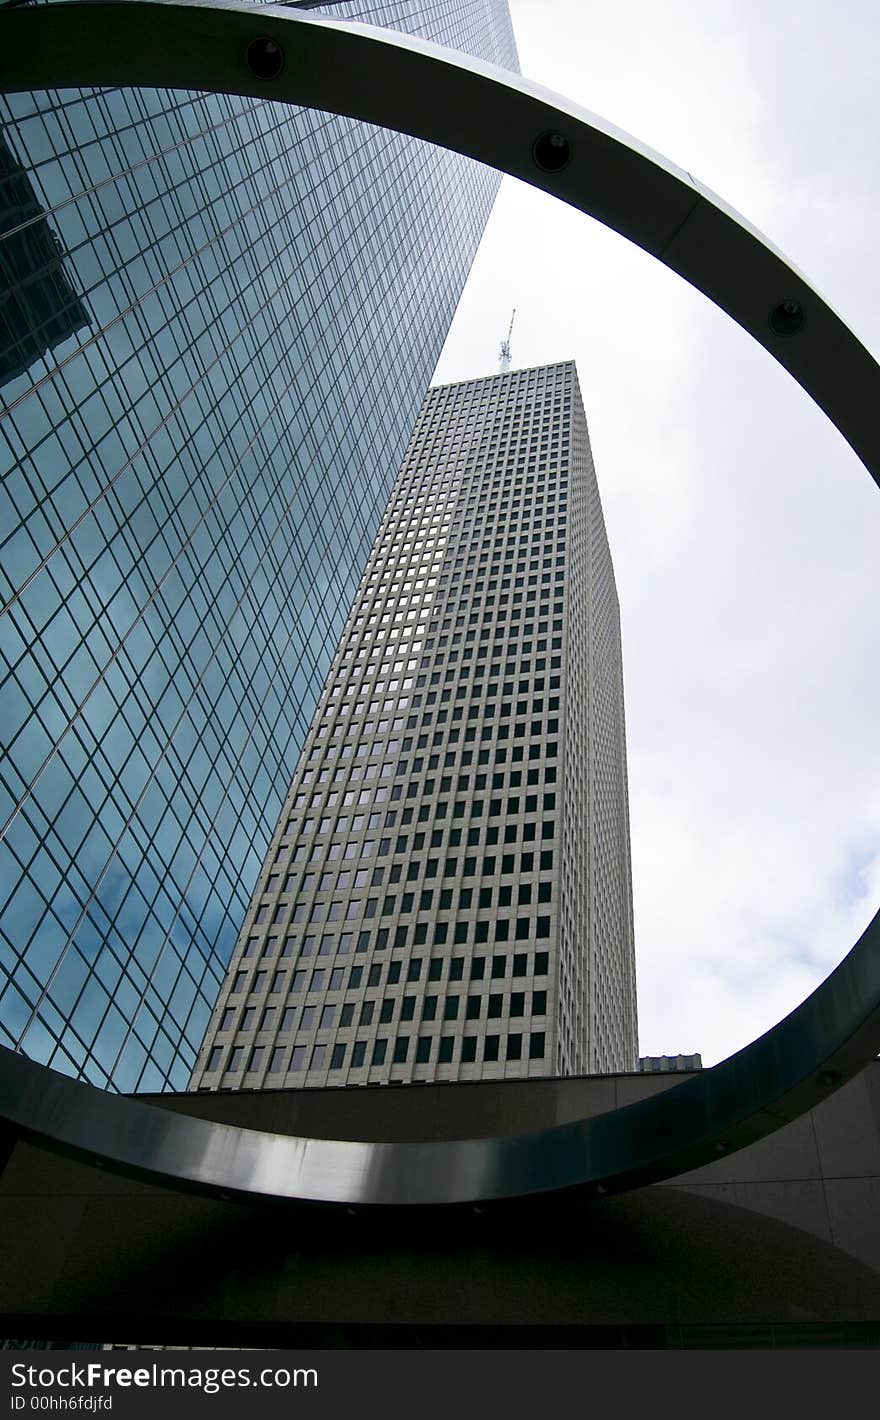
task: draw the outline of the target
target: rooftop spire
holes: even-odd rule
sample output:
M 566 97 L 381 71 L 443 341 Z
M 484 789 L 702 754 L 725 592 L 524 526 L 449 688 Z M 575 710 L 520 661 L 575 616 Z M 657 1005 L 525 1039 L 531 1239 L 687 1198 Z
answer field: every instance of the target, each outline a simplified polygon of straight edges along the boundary
M 513 327 L 515 312 L 515 307 L 512 312 L 511 318 L 506 338 L 501 343 L 499 357 L 499 372 L 506 372 L 510 370 L 511 358 L 510 339 Z

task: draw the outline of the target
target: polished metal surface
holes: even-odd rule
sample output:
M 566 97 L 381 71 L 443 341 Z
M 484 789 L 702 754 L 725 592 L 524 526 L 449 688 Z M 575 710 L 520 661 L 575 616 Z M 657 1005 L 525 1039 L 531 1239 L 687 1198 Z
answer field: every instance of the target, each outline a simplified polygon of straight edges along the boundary
M 0 17 L 0 88 L 10 91 L 92 85 L 143 85 L 247 94 L 336 112 L 422 137 L 504 170 L 568 202 L 643 247 L 709 297 L 766 348 L 816 400 L 880 484 L 880 370 L 866 350 L 808 283 L 755 229 L 684 171 L 595 116 L 515 75 L 411 37 L 358 24 L 306 17 L 282 8 L 108 0 L 14 9 Z M 798 1009 L 748 1048 L 668 1091 L 612 1113 L 519 1136 L 432 1143 L 360 1143 L 278 1136 L 183 1117 L 73 1082 L 6 1050 L 0 1057 L 0 1116 L 25 1137 L 139 1176 L 227 1195 L 345 1204 L 420 1205 L 466 1203 L 571 1189 L 605 1192 L 658 1181 L 745 1145 L 801 1114 L 868 1063 L 880 1051 L 880 912 L 841 965 Z

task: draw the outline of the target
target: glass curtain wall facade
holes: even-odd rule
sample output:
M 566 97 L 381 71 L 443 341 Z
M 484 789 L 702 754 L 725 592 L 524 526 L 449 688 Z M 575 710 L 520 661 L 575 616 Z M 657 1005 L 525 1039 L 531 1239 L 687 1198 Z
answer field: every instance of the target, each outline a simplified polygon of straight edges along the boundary
M 469 1080 L 635 1069 L 637 1029 L 621 640 L 614 576 L 575 368 L 562 364 L 429 389 L 300 760 L 192 1083 L 203 1088 Z
M 390 488 L 493 200 L 498 174 L 409 138 L 319 113 L 232 97 L 139 90 L 73 91 L 0 98 L 0 336 L 0 457 L 4 461 L 0 526 L 2 802 L 0 806 L 0 1043 L 101 1086 L 128 1091 L 185 1087 Z M 327 15 L 393 26 L 515 68 L 513 37 L 505 0 L 393 1 L 333 6 Z

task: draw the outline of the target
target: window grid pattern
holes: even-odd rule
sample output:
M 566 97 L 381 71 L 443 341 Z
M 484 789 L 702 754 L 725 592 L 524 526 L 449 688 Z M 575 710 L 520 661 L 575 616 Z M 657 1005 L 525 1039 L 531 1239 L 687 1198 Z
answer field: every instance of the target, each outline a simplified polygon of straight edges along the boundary
M 199 1089 L 521 1077 L 633 1067 L 636 1052 L 634 976 L 618 959 L 633 956 L 625 785 L 618 777 L 623 755 L 622 682 L 617 606 L 574 364 L 562 364 L 429 389 L 336 654 L 193 1078 Z M 616 1003 L 625 980 L 633 1000 L 597 1032 L 588 990 Z M 608 850 L 590 845 L 610 816 L 614 820 Z
M 0 261 L 16 297 L 0 311 L 0 456 L 3 462 L 0 571 L 2 778 L 0 785 L 0 1040 L 57 1069 L 121 1091 L 185 1087 L 406 439 L 450 322 L 498 184 L 497 174 L 413 139 L 319 113 L 227 96 L 104 90 L 11 95 L 0 102 Z M 516 63 L 506 4 L 464 0 L 442 6 L 399 1 L 332 10 L 418 33 L 496 61 Z

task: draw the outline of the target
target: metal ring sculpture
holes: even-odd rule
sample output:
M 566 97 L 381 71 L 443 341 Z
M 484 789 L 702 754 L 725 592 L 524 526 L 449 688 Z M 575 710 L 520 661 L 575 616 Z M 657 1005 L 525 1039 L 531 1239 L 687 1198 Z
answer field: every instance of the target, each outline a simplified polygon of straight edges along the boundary
M 279 7 L 110 0 L 13 9 L 0 19 L 0 88 L 10 91 L 76 86 L 152 86 L 234 93 L 323 109 L 414 135 L 510 173 L 575 206 L 645 249 L 709 297 L 772 354 L 813 397 L 880 483 L 880 370 L 863 346 L 795 269 L 736 213 L 684 172 L 605 122 L 514 74 L 410 37 L 358 24 L 309 19 Z M 880 1051 L 880 912 L 843 962 L 807 1000 L 768 1033 L 734 1056 L 669 1090 L 617 1111 L 519 1136 L 432 1143 L 361 1143 L 280 1136 L 193 1119 L 79 1084 L 5 1050 L 0 1057 L 0 1115 L 19 1134 L 93 1162 L 167 1184 L 231 1196 L 354 1205 L 450 1205 L 569 1190 L 602 1194 L 667 1178 L 765 1136 L 814 1105 L 868 1063 Z

